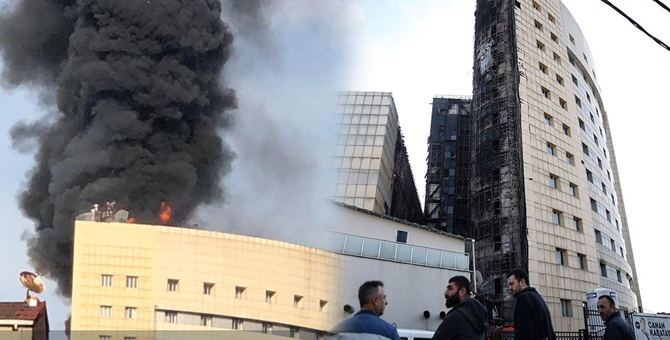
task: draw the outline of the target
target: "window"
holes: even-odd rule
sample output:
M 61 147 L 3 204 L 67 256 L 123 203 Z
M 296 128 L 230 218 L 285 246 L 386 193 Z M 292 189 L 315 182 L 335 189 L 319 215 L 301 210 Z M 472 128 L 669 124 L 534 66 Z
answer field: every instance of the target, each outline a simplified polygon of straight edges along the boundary
M 574 37 L 570 34 L 569 33 L 569 38 L 570 42 L 574 45 L 575 44 L 575 40 Z
M 537 48 L 542 51 L 544 51 L 545 45 L 541 42 L 538 40 L 537 39 L 536 44 Z
M 327 312 L 328 302 L 329 301 L 324 300 L 320 300 L 319 303 L 320 311 L 323 312 Z
M 106 287 L 111 287 L 113 284 L 113 276 L 111 275 L 110 275 L 105 274 L 101 275 L 101 286 Z
M 542 73 L 546 74 L 548 73 L 547 66 L 541 63 L 539 63 L 539 68 Z
M 203 294 L 206 295 L 212 295 L 213 287 L 214 287 L 214 283 L 209 283 L 205 282 L 204 284 L 203 282 Z
M 126 287 L 129 288 L 137 288 L 138 277 L 134 276 L 127 276 L 126 279 Z
M 586 63 L 588 64 L 588 60 L 587 56 L 583 53 L 583 57 Z
M 582 270 L 586 270 L 586 259 L 585 255 L 581 254 L 579 254 L 577 255 L 578 261 L 578 268 Z
M 299 295 L 294 295 L 294 307 L 301 308 L 303 308 L 303 303 L 304 297 Z
M 125 310 L 125 318 L 128 319 L 137 319 L 137 308 L 135 307 L 126 307 Z
M 556 43 L 558 43 L 558 37 L 553 33 L 551 33 L 551 40 L 555 42 Z
M 542 30 L 543 26 L 539 21 L 535 20 L 534 25 L 535 23 L 535 26 L 537 29 Z
M 561 62 L 561 58 L 557 53 L 553 53 L 553 59 L 559 63 Z
M 600 169 L 603 169 L 603 167 L 601 159 L 598 157 L 597 159 L 598 165 Z
M 591 208 L 594 212 L 598 212 L 598 206 L 597 201 L 591 198 L 590 201 L 591 204 Z
M 401 243 L 407 243 L 408 241 L 408 231 L 402 230 L 397 230 L 396 235 L 396 242 Z M 451 172 L 450 170 L 450 174 L 451 176 Z
M 100 316 L 105 318 L 109 318 L 112 317 L 112 306 L 108 306 L 102 305 L 100 307 Z
M 561 98 L 559 98 L 559 104 L 561 108 L 567 110 L 567 102 Z
M 569 300 L 565 300 L 561 299 L 561 312 L 563 317 L 571 317 L 571 301 Z
M 552 116 L 549 115 L 545 113 L 544 116 L 544 120 L 546 125 L 552 126 L 553 124 L 553 120 Z
M 587 169 L 586 168 L 586 173 L 588 181 L 592 183 L 594 183 L 593 176 L 592 172 Z
M 566 162 L 571 165 L 574 165 L 574 156 L 571 154 L 567 152 L 566 153 Z
M 124 336 L 124 340 L 136 340 L 136 337 L 130 337 L 126 336 L 125 338 Z
M 555 23 L 555 19 L 554 16 L 549 13 L 548 14 L 548 19 L 553 23 Z
M 579 120 L 579 125 L 582 130 L 585 130 L 585 125 L 584 120 L 583 122 L 580 118 Z
M 276 303 L 275 294 L 277 293 L 274 291 L 266 290 L 266 295 L 265 299 L 266 303 Z
M 177 279 L 168 279 L 167 282 L 167 290 L 170 291 L 178 291 L 179 280 Z
M 564 85 L 564 81 L 562 77 L 560 75 L 556 74 L 556 79 L 557 83 L 561 84 L 559 85 Z
M 563 124 L 562 129 L 564 134 L 568 136 L 570 136 L 570 129 L 567 125 Z
M 611 182 L 611 176 L 609 170 L 607 170 L 608 181 L 609 179 Z
M 243 324 L 243 320 L 235 318 L 232 321 L 232 328 L 235 330 L 242 330 L 244 329 Z
M 572 196 L 577 197 L 578 192 L 577 189 L 577 185 L 570 183 L 569 186 L 569 194 Z
M 595 122 L 595 120 L 593 115 L 590 111 L 589 113 L 590 119 L 594 124 Z
M 562 225 L 562 212 L 561 212 L 557 210 L 553 210 L 552 213 L 552 220 L 553 224 L 558 225 Z
M 611 223 L 611 215 L 609 211 L 610 210 L 606 210 L 606 216 L 607 220 Z
M 557 189 L 558 189 L 558 177 L 552 174 L 550 174 L 549 177 L 549 183 L 550 187 Z
M 575 101 L 577 106 L 581 108 L 582 108 L 582 104 L 580 98 L 575 95 Z
M 213 324 L 213 319 L 211 315 L 201 315 L 201 320 L 200 325 L 202 326 L 211 327 Z
M 572 80 L 575 85 L 578 85 L 578 80 L 574 75 L 570 75 L 572 76 Z
M 623 283 L 622 278 L 621 271 L 619 270 L 617 270 L 617 280 L 619 283 Z
M 597 243 L 601 244 L 603 243 L 602 236 L 601 232 L 599 230 L 595 230 L 595 234 L 596 240 Z
M 604 182 L 601 182 L 601 189 L 603 192 L 603 193 L 607 194 L 607 190 L 606 186 Z
M 553 144 L 549 143 L 547 143 L 547 153 L 551 155 L 555 155 L 555 146 Z
M 99 335 L 99 340 L 112 340 L 112 337 L 109 335 Z
M 178 321 L 177 316 L 178 316 L 177 312 L 167 311 L 165 313 L 165 322 L 170 323 L 177 323 Z
M 625 257 L 625 255 L 622 247 L 620 245 L 619 249 L 620 251 L 620 255 L 623 257 Z
M 235 298 L 238 299 L 245 299 L 246 297 L 246 287 L 236 286 L 235 289 Z
M 540 11 L 541 9 L 540 5 L 535 1 L 534 2 L 533 0 L 532 5 L 536 10 Z
M 601 276 L 606 277 L 607 277 L 607 267 L 604 263 L 600 263 L 600 268 Z
M 565 265 L 566 254 L 566 250 L 558 248 L 556 248 L 556 260 L 558 265 Z
M 584 143 L 582 143 L 583 152 L 588 156 L 589 156 L 589 151 L 588 146 Z
M 613 251 L 616 252 L 617 249 L 616 244 L 614 240 L 615 239 L 610 239 L 610 246 Z
M 541 87 L 541 93 L 543 97 L 550 99 L 550 91 L 547 89 L 543 87 Z
M 581 219 L 577 217 L 573 217 L 573 225 L 575 230 L 577 231 L 581 231 L 582 227 L 582 223 Z

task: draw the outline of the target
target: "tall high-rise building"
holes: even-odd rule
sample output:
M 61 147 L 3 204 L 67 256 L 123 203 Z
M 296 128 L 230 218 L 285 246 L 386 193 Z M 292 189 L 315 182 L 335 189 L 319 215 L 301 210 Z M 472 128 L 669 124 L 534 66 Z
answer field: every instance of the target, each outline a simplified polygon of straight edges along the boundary
M 428 139 L 428 164 L 426 176 L 426 190 L 425 217 L 427 226 L 454 234 L 470 237 L 468 205 L 469 199 L 470 134 L 471 117 L 470 113 L 471 105 L 471 97 L 455 96 L 442 96 L 433 98 L 430 135 Z
M 336 201 L 417 223 L 424 223 L 423 214 L 409 163 L 405 146 L 398 122 L 398 116 L 391 92 L 340 92 L 333 124 L 334 144 L 333 157 L 328 190 L 328 197 Z
M 485 279 L 479 295 L 506 320 L 512 319 L 514 299 L 506 289 L 507 272 L 515 268 L 524 268 L 529 272 L 531 285 L 537 287 L 549 305 L 556 331 L 576 330 L 583 326 L 582 305 L 588 291 L 597 287 L 611 288 L 617 292 L 619 305 L 622 310 L 635 311 L 642 307 L 611 134 L 592 55 L 579 26 L 566 7 L 558 0 L 478 0 L 476 10 L 473 87 L 470 203 L 472 236 L 477 239 L 477 268 Z

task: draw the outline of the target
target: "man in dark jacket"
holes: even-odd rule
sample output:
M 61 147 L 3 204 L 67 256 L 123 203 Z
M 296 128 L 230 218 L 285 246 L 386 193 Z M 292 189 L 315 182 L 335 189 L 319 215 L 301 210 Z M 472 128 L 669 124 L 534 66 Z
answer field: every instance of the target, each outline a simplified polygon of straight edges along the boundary
M 603 295 L 599 297 L 597 307 L 600 315 L 606 325 L 606 329 L 604 335 L 604 340 L 634 340 L 634 335 L 632 330 L 621 316 L 619 312 L 616 309 L 614 300 L 609 295 Z
M 451 308 L 433 336 L 432 340 L 449 340 L 453 339 L 478 340 L 484 340 L 488 326 L 487 314 L 486 310 L 482 304 L 471 297 L 469 280 L 463 276 L 455 276 L 450 279 L 444 295 L 446 300 L 446 307 Z
M 535 288 L 530 287 L 528 275 L 523 269 L 517 269 L 508 274 L 508 288 L 516 299 L 516 303 L 514 311 L 514 324 L 515 340 L 556 340 L 549 310 L 544 300 Z

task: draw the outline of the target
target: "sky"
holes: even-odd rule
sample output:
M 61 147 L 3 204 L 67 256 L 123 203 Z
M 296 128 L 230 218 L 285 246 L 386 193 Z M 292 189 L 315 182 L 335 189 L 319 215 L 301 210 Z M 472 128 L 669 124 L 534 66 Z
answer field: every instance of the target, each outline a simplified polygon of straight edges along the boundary
M 434 94 L 470 95 L 472 84 L 472 57 L 475 1 L 467 0 L 337 0 L 332 1 L 343 6 L 323 9 L 339 13 L 339 16 L 309 15 L 309 6 L 286 6 L 280 9 L 284 19 L 301 20 L 305 25 L 296 24 L 289 29 L 276 32 L 292 32 L 288 42 L 279 43 L 277 49 L 286 52 L 271 86 L 281 86 L 280 75 L 316 72 L 321 67 L 346 68 L 344 84 L 330 82 L 342 90 L 363 91 L 387 91 L 393 93 L 419 194 L 423 201 L 426 149 L 430 123 L 431 103 Z M 595 0 L 564 0 L 579 24 L 590 46 L 598 76 L 604 105 L 609 117 L 637 268 L 645 308 L 654 312 L 670 311 L 670 296 L 663 293 L 669 279 L 667 252 L 661 251 L 670 241 L 670 227 L 664 215 L 665 194 L 670 191 L 670 182 L 664 180 L 668 161 L 662 151 L 667 141 L 665 128 L 670 125 L 670 110 L 666 102 L 669 93 L 667 83 L 670 78 L 670 52 L 659 46 L 602 2 Z M 19 271 L 30 270 L 22 235 L 32 230 L 32 223 L 18 212 L 16 197 L 26 183 L 26 175 L 34 163 L 31 155 L 18 153 L 12 146 L 8 131 L 18 121 L 38 118 L 49 108 L 41 107 L 34 92 L 24 88 L 10 90 L 0 88 L 0 157 L 4 160 L 0 180 L 0 210 L 3 220 L 0 254 L 4 264 L 0 270 L 0 301 L 18 301 L 26 294 L 18 280 Z M 650 0 L 628 1 L 612 1 L 665 43 L 670 43 L 670 31 L 667 27 L 670 14 Z M 350 50 L 341 55 L 344 61 L 320 63 L 325 56 L 317 51 L 323 42 L 314 42 L 317 35 L 304 33 L 321 21 L 329 21 L 347 28 L 337 31 L 345 36 L 338 42 Z M 59 329 L 69 313 L 68 302 L 54 295 L 53 282 L 46 280 L 47 291 L 40 297 L 49 302 L 49 317 L 53 329 Z M 293 87 L 301 88 L 314 86 L 313 82 L 303 82 L 293 77 Z M 317 62 L 295 55 L 309 52 Z M 298 12 L 301 16 L 287 15 Z

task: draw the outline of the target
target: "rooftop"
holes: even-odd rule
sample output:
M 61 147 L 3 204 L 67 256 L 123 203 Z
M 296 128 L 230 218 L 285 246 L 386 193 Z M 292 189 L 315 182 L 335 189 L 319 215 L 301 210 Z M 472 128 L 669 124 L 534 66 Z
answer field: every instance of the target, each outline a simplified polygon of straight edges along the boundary
M 28 320 L 35 321 L 39 316 L 41 311 L 46 309 L 46 302 L 42 301 L 39 301 L 36 307 L 30 307 L 24 302 L 0 302 L 0 320 Z

